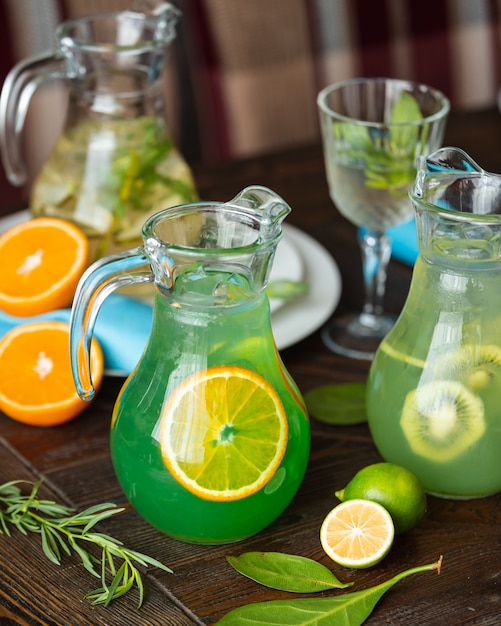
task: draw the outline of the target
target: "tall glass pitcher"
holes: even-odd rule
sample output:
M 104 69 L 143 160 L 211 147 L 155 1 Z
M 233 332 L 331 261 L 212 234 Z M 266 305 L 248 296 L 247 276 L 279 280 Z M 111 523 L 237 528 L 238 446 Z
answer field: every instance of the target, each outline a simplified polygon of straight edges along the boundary
M 501 176 L 485 172 L 462 151 L 454 148 L 444 148 L 422 160 L 411 196 L 415 209 L 420 254 L 415 266 L 408 299 L 395 326 L 382 343 L 373 362 L 369 375 L 367 406 L 370 427 L 377 447 L 386 460 L 404 465 L 418 475 L 429 492 L 446 497 L 476 497 L 501 492 Z
M 93 397 L 88 361 L 93 324 L 102 301 L 113 288 L 142 281 L 154 281 L 156 288 L 151 334 L 142 358 L 121 391 L 113 413 L 111 429 L 111 452 L 116 474 L 127 497 L 141 516 L 165 533 L 189 542 L 216 543 L 235 541 L 256 533 L 274 520 L 288 505 L 302 481 L 309 454 L 309 424 L 302 397 L 278 355 L 272 334 L 269 304 L 265 290 L 274 253 L 281 234 L 281 222 L 290 210 L 283 200 L 264 187 L 249 187 L 227 204 L 203 203 L 169 208 L 148 219 L 143 228 L 144 243 L 140 248 L 95 262 L 81 281 L 72 310 L 71 331 L 71 353 L 75 382 L 82 398 Z
M 178 10 L 165 2 L 156 2 L 157 8 L 150 13 L 128 11 L 91 15 L 64 22 L 56 30 L 57 50 L 21 61 L 7 76 L 0 99 L 0 143 L 5 170 L 11 183 L 20 185 L 27 181 L 21 143 L 22 128 L 32 93 L 41 83 L 51 80 L 61 80 L 69 86 L 68 109 L 64 127 L 53 151 L 37 176 L 31 193 L 30 208 L 33 216 L 48 215 L 68 219 L 79 225 L 88 236 L 91 244 L 91 259 L 139 244 L 141 240 L 141 227 L 147 217 L 165 207 L 195 201 L 197 197 L 190 169 L 177 150 L 165 122 L 161 80 L 169 45 L 175 37 L 175 25 L 179 16 Z

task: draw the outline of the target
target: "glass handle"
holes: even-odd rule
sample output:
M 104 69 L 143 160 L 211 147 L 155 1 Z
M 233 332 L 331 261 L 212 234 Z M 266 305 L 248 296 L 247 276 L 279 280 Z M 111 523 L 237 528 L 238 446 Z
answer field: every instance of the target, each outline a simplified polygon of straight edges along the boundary
M 73 377 L 78 394 L 83 399 L 89 401 L 93 399 L 95 393 L 90 368 L 90 351 L 94 327 L 101 306 L 108 295 L 118 288 L 144 283 L 151 283 L 154 279 L 148 259 L 144 254 L 142 248 L 137 248 L 120 255 L 113 255 L 102 259 L 93 264 L 84 274 L 78 285 L 72 307 L 70 319 L 70 355 Z
M 66 69 L 64 60 L 56 53 L 48 52 L 28 58 L 20 62 L 10 71 L 5 80 L 0 97 L 0 149 L 5 172 L 12 185 L 21 186 L 27 181 L 27 170 L 22 151 L 22 132 L 27 112 L 33 95 L 39 85 L 51 80 L 60 80 L 66 78 Z

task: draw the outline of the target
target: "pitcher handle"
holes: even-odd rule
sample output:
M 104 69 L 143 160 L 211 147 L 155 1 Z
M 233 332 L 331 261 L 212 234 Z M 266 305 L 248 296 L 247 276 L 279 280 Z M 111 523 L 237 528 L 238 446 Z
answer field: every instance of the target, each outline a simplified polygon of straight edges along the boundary
M 90 351 L 94 327 L 100 308 L 107 296 L 111 294 L 115 289 L 143 283 L 151 283 L 154 279 L 148 259 L 144 254 L 142 247 L 120 254 L 104 257 L 89 267 L 82 277 L 77 287 L 72 307 L 70 319 L 70 357 L 73 377 L 78 394 L 83 400 L 89 401 L 93 399 L 95 392 L 90 369 Z
M 22 131 L 31 99 L 37 88 L 43 83 L 48 81 L 66 79 L 67 75 L 65 59 L 56 52 L 51 51 L 27 58 L 14 66 L 5 79 L 0 97 L 0 151 L 5 171 L 10 183 L 19 187 L 27 181 L 27 170 L 22 151 Z

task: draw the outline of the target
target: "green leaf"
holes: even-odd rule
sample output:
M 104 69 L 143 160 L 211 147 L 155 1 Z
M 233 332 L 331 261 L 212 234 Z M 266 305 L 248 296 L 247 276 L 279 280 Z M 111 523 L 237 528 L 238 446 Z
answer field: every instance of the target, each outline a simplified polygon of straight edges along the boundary
M 86 534 L 95 524 L 111 517 L 112 516 L 122 512 L 125 510 L 123 507 L 119 508 L 112 504 L 104 504 L 106 505 L 92 507 L 83 512 L 79 517 L 81 523 L 87 522 L 81 533 Z
M 107 606 L 111 600 L 122 595 L 132 588 L 134 578 L 129 576 L 129 567 L 128 563 L 124 561 L 116 573 L 108 590 L 108 597 L 104 605 Z
M 0 526 L 1 526 L 0 530 L 0 534 L 5 534 L 6 536 L 10 536 L 10 530 L 8 526 L 7 527 L 7 522 L 4 515 L 0 512 Z
M 366 387 L 365 383 L 343 383 L 343 384 L 320 386 L 309 391 L 304 394 L 304 399 L 310 415 L 322 422 L 333 425 L 350 425 L 363 423 L 367 421 L 365 404 L 366 398 Z
M 269 626 L 273 625 L 296 626 L 333 626 L 360 626 L 372 612 L 380 598 L 392 587 L 401 580 L 411 575 L 425 571 L 436 570 L 440 573 L 441 560 L 431 564 L 410 569 L 399 574 L 385 582 L 365 590 L 347 593 L 333 597 L 313 598 L 307 598 L 271 601 L 246 605 L 233 610 L 222 618 L 218 623 L 222 626 L 242 625 Z
M 69 544 L 74 551 L 80 558 L 86 570 L 94 576 L 99 577 L 100 575 L 97 571 L 95 565 L 97 559 L 78 544 L 73 537 L 70 536 L 68 539 Z
M 147 199 L 154 189 L 160 184 L 164 187 L 163 195 L 175 194 L 181 196 L 186 202 L 195 201 L 197 196 L 196 191 L 191 180 L 183 180 L 167 176 L 162 171 L 162 165 L 175 148 L 172 138 L 163 134 L 155 119 L 150 117 L 136 119 L 132 125 L 130 119 L 126 124 L 131 132 L 129 137 L 129 141 L 125 141 L 117 148 L 111 168 L 110 181 L 110 197 L 103 200 L 113 203 L 112 211 L 115 217 L 121 217 L 131 208 L 138 211 L 146 211 L 150 205 Z
M 306 293 L 308 289 L 308 283 L 302 281 L 282 280 L 274 280 L 267 285 L 266 292 L 269 298 L 274 298 L 289 301 L 294 299 Z
M 404 124 L 415 121 L 417 122 L 423 119 L 423 116 L 417 100 L 409 93 L 405 91 L 402 91 L 399 96 L 392 109 L 390 117 L 390 124 Z
M 423 116 L 418 103 L 414 97 L 407 92 L 402 91 L 398 99 L 393 106 L 390 119 L 390 131 L 391 143 L 399 149 L 408 154 L 413 152 L 413 148 L 417 142 L 419 134 L 419 128 L 418 124 L 412 125 L 408 122 L 418 122 L 422 120 Z M 400 123 L 403 126 L 393 126 Z
M 370 133 L 368 127 L 362 124 L 349 122 L 334 122 L 334 133 L 338 141 L 346 142 L 349 154 L 355 154 L 359 153 L 363 158 L 364 153 L 369 153 L 374 150 L 371 139 Z
M 366 178 L 365 186 L 380 190 L 386 189 L 394 196 L 406 196 L 408 187 L 414 180 L 416 174 L 415 163 L 415 152 L 420 136 L 424 144 L 430 127 L 422 127 L 418 124 L 423 118 L 418 102 L 410 93 L 402 91 L 393 106 L 386 126 L 379 129 L 370 128 L 361 123 L 349 122 L 335 123 L 334 132 L 337 141 L 344 145 L 344 156 L 341 162 L 351 167 L 363 167 Z
M 137 571 L 134 573 L 136 585 L 138 589 L 139 592 L 138 609 L 141 607 L 144 599 L 144 587 L 142 581 L 141 576 L 138 575 Z
M 159 568 L 168 573 L 174 573 L 171 569 L 156 559 L 147 555 L 137 552 L 133 550 L 124 548 L 123 551 L 130 559 L 135 561 L 145 566 L 150 565 Z
M 42 526 L 40 530 L 43 551 L 49 560 L 58 565 L 60 564 L 61 560 L 60 552 L 57 543 L 52 535 L 50 527 Z
M 315 561 L 304 557 L 274 552 L 247 552 L 237 557 L 231 556 L 227 557 L 228 562 L 240 573 L 261 584 L 279 590 L 301 593 L 311 593 L 334 588 L 344 588 L 349 586 L 353 583 L 341 583 L 330 570 Z

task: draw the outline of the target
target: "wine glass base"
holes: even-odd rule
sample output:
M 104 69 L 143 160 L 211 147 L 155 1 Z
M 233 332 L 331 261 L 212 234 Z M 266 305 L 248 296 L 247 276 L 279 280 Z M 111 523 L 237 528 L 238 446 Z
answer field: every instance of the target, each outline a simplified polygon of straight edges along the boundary
M 391 316 L 374 316 L 363 314 L 350 314 L 336 318 L 322 330 L 322 338 L 326 346 L 335 353 L 352 358 L 372 360 L 380 343 L 395 323 L 395 318 Z

